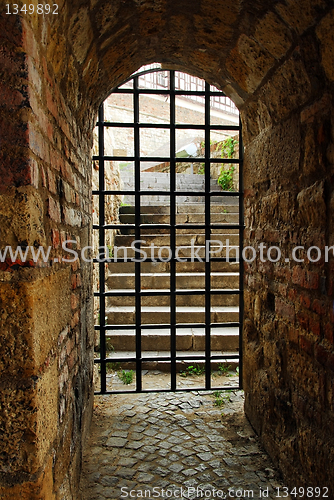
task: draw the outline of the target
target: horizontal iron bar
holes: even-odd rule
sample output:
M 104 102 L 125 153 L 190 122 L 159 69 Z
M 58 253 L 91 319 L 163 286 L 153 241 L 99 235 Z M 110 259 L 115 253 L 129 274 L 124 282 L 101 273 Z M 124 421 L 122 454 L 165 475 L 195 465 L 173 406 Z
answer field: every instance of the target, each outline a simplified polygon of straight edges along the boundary
M 139 224 L 139 226 L 132 224 L 106 224 L 102 226 L 94 224 L 92 229 L 135 229 L 135 227 L 139 227 L 141 229 L 167 229 L 171 228 L 180 229 L 206 229 L 207 226 L 204 224 L 176 224 L 175 226 L 170 224 Z M 212 229 L 243 229 L 243 227 L 238 224 L 210 224 L 208 227 Z M 162 214 L 167 216 L 169 214 Z M 214 233 L 211 235 L 214 236 Z
M 94 326 L 95 330 L 102 330 L 100 329 L 109 330 L 125 330 L 134 329 L 137 327 L 133 324 L 134 325 L 103 325 L 105 326 L 96 325 Z M 146 324 L 140 326 L 141 330 L 150 330 L 169 329 L 171 325 L 169 324 Z M 212 328 L 220 328 L 239 327 L 240 323 L 238 322 L 232 322 L 228 323 L 216 323 L 208 325 Z M 206 324 L 204 323 L 195 323 L 197 324 L 189 323 L 180 323 L 176 324 L 176 328 L 187 328 L 191 327 L 195 329 L 198 328 L 205 328 Z
M 189 295 L 204 295 L 207 293 L 205 289 L 201 290 L 196 289 L 192 290 L 189 289 L 185 290 L 176 290 L 175 292 L 167 291 L 160 292 L 156 291 L 142 291 L 138 294 L 144 297 L 149 296 L 169 296 L 173 293 L 180 296 Z M 127 297 L 133 297 L 136 295 L 136 291 L 130 292 L 126 291 L 122 292 L 121 291 L 113 292 L 107 291 L 109 292 L 94 292 L 94 296 L 98 297 L 102 296 L 109 297 L 120 297 L 118 296 Z M 237 295 L 241 293 L 239 289 L 211 289 L 210 291 L 211 295 Z
M 187 163 L 191 162 L 194 163 L 198 162 L 203 163 L 205 161 L 218 164 L 220 163 L 225 164 L 237 164 L 241 163 L 241 160 L 237 158 L 207 158 L 206 161 L 204 157 L 187 157 L 175 158 L 176 163 Z M 134 162 L 136 158 L 133 156 L 109 156 L 105 155 L 97 156 L 94 155 L 92 158 L 93 161 L 97 161 L 101 159 L 108 161 L 118 161 L 132 163 Z M 148 162 L 161 163 L 170 163 L 171 157 L 141 157 L 140 155 L 137 159 L 142 163 Z
M 155 89 L 140 88 L 135 92 L 138 94 L 168 95 L 171 93 L 170 89 L 159 89 L 155 90 Z M 178 90 L 174 90 L 173 93 L 177 96 L 187 95 L 190 96 L 198 96 L 205 97 L 206 93 L 205 91 L 194 91 Z M 129 88 L 127 89 L 117 88 L 111 93 L 129 94 L 133 94 L 134 90 Z M 210 91 L 210 96 L 226 97 L 226 94 L 222 91 Z M 133 75 L 136 76 L 138 75 Z M 140 79 L 140 75 L 139 76 Z
M 97 358 L 94 359 L 94 363 L 98 364 L 110 362 L 133 362 L 139 359 L 135 357 L 119 358 L 107 358 L 103 359 Z M 203 355 L 193 355 L 189 354 L 189 356 L 176 356 L 174 359 L 177 361 L 193 360 L 197 361 L 201 361 L 201 360 L 205 361 L 206 357 Z M 172 357 L 170 356 L 161 356 L 143 357 L 139 358 L 143 362 L 146 361 L 150 362 L 159 361 L 171 361 Z M 226 360 L 239 359 L 239 354 L 233 355 L 221 355 L 216 355 L 210 356 L 210 360 L 214 360 L 214 361 L 226 359 Z
M 235 263 L 239 263 L 241 262 L 235 258 L 237 257 L 230 257 L 227 261 L 226 257 L 216 258 L 210 257 L 210 262 L 222 262 Z M 114 262 L 118 263 L 135 262 L 130 259 L 125 260 L 125 259 L 118 258 L 115 260 L 111 258 L 110 258 L 106 260 L 105 259 L 105 263 L 110 263 Z M 182 262 L 196 262 L 198 261 L 191 258 L 182 257 Z M 155 260 L 149 259 L 145 259 L 145 263 L 153 263 L 157 261 Z M 94 263 L 101 263 L 101 260 L 96 259 L 92 259 L 93 264 Z M 179 260 L 175 258 L 176 259 L 171 258 L 169 262 L 173 260 L 177 261 L 175 262 L 180 262 Z M 151 247 L 146 247 L 149 248 Z
M 202 191 L 173 191 L 175 192 L 158 190 L 154 191 L 150 190 L 146 190 L 136 192 L 132 190 L 115 190 L 95 191 L 91 191 L 93 195 L 129 195 L 133 195 L 137 194 L 140 196 L 145 196 L 168 195 L 175 194 L 176 197 L 181 196 L 185 196 L 194 197 L 194 196 L 201 197 L 225 196 L 229 197 L 238 196 L 241 194 L 239 192 L 223 191 L 212 191 L 208 192 Z
M 134 124 L 133 122 L 98 122 L 97 125 L 103 126 L 107 128 L 133 128 Z M 135 125 L 140 129 L 171 129 L 171 125 L 169 124 L 140 123 Z M 206 130 L 206 125 L 191 124 L 175 124 L 175 129 L 186 130 Z M 217 131 L 218 130 L 226 131 L 239 130 L 239 127 L 235 125 L 210 125 L 210 130 Z
M 203 391 L 207 391 L 210 395 L 214 391 L 218 391 L 226 390 L 231 391 L 231 390 L 235 391 L 243 389 L 239 384 L 238 386 L 214 387 L 209 389 L 203 388 L 182 388 L 173 390 L 169 389 L 156 389 L 152 390 L 142 389 L 139 391 L 134 390 L 128 391 L 105 391 L 103 392 L 99 391 L 93 393 L 96 395 L 100 395 L 127 394 L 150 393 L 154 394 L 157 393 L 163 393 L 174 392 L 172 393 L 181 392 Z

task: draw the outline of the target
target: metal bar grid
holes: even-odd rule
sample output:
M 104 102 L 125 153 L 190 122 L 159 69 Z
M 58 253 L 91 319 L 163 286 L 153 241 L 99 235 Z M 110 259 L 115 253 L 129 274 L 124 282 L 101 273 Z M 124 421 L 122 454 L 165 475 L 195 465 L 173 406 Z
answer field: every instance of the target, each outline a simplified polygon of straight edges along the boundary
M 106 262 L 113 262 L 105 256 L 102 262 L 98 258 L 92 261 L 99 264 L 100 280 L 100 291 L 93 294 L 100 299 L 100 324 L 95 326 L 95 330 L 100 331 L 100 357 L 93 361 L 100 365 L 101 383 L 99 394 L 143 392 L 167 392 L 163 390 L 145 390 L 142 386 L 142 363 L 148 361 L 160 361 L 169 362 L 171 366 L 171 384 L 170 391 L 185 390 L 189 389 L 177 389 L 176 378 L 176 362 L 187 359 L 205 361 L 205 388 L 192 388 L 188 390 L 211 390 L 211 362 L 215 360 L 239 360 L 240 388 L 242 377 L 242 313 L 243 303 L 242 299 L 243 281 L 242 265 L 239 265 L 239 289 L 211 289 L 211 262 L 239 262 L 238 258 L 205 258 L 204 266 L 205 272 L 205 289 L 176 289 L 176 229 L 204 229 L 206 242 L 211 239 L 213 229 L 239 229 L 239 244 L 243 244 L 242 183 L 242 157 L 241 124 L 224 126 L 210 125 L 210 100 L 212 96 L 223 96 L 221 92 L 210 92 L 210 85 L 206 83 L 204 92 L 179 91 L 175 89 L 175 71 L 170 71 L 170 89 L 166 92 L 141 89 L 138 84 L 139 73 L 133 79 L 133 89 L 116 89 L 115 92 L 132 94 L 134 102 L 134 123 L 112 123 L 104 121 L 103 104 L 100 108 L 97 125 L 99 133 L 99 154 L 92 159 L 99 161 L 99 190 L 93 192 L 93 196 L 99 196 L 99 224 L 92 227 L 99 232 L 99 246 L 105 246 L 105 229 L 134 228 L 135 240 L 141 240 L 142 229 L 149 229 L 150 225 L 140 223 L 141 196 L 150 195 L 170 195 L 170 224 L 154 225 L 155 228 L 170 229 L 170 245 L 172 256 L 170 263 L 170 290 L 141 290 L 141 261 L 135 261 L 135 289 L 127 291 L 106 291 Z M 192 162 L 205 162 L 205 191 L 176 191 L 176 163 L 188 162 L 190 158 L 176 158 L 176 129 L 205 130 L 205 158 L 191 158 Z M 170 125 L 143 124 L 139 122 L 139 94 L 162 94 L 170 96 Z M 104 179 L 104 161 L 121 161 L 134 162 L 135 170 L 135 191 L 105 190 Z M 175 124 L 175 98 L 179 95 L 196 95 L 205 97 L 205 126 Z M 134 132 L 134 157 L 109 156 L 104 154 L 104 131 L 105 127 L 132 127 Z M 170 162 L 170 191 L 140 191 L 141 162 L 147 161 Z M 105 224 L 105 195 L 135 195 L 135 224 Z M 106 385 L 106 362 L 136 362 L 136 391 L 108 391 Z M 140 152 L 140 128 L 164 128 L 170 130 L 170 157 L 141 157 Z M 211 158 L 210 143 L 210 130 L 239 130 L 240 142 L 240 158 L 236 159 Z M 240 192 L 210 192 L 210 168 L 213 163 L 239 164 Z M 176 323 L 176 297 L 183 295 L 205 295 L 205 323 L 187 324 Z M 116 296 L 135 297 L 135 325 L 114 325 L 106 324 L 106 298 Z M 136 333 L 135 358 L 112 357 L 106 357 L 106 332 L 113 330 L 127 330 L 134 329 Z M 176 224 L 176 206 L 177 196 L 200 196 L 204 198 L 205 208 L 205 224 Z M 170 324 L 143 324 L 141 313 L 141 298 L 156 296 L 170 296 Z M 205 355 L 177 356 L 176 337 L 177 329 L 190 327 L 205 329 Z M 170 329 L 170 357 L 143 357 L 141 342 L 142 330 Z M 239 295 L 239 322 L 211 323 L 211 295 Z M 211 197 L 239 197 L 239 224 L 211 224 Z M 239 355 L 229 354 L 215 355 L 211 353 L 211 329 L 238 327 L 240 332 L 239 339 Z M 117 262 L 128 262 L 128 259 L 117 259 Z M 194 262 L 189 258 L 184 258 L 183 262 Z M 225 389 L 220 387 L 212 389 Z

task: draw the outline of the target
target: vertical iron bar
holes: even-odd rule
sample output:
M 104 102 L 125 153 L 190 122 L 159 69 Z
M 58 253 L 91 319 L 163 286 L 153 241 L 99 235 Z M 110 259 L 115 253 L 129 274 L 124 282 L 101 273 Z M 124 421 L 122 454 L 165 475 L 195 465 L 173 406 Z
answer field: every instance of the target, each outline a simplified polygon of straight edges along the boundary
M 139 98 L 138 77 L 134 77 L 134 140 L 135 174 L 135 239 L 140 241 L 140 220 L 141 208 L 140 185 L 140 144 L 139 115 Z M 141 371 L 142 359 L 141 336 L 141 298 L 140 294 L 141 288 L 141 262 L 135 262 L 135 305 L 136 337 L 136 391 L 139 392 L 142 390 L 142 378 Z M 137 261 L 137 256 L 135 251 L 135 257 Z
M 243 166 L 243 153 L 242 124 L 240 114 L 239 117 L 239 226 L 240 224 L 239 233 L 239 288 L 240 292 L 239 295 L 239 386 L 241 390 L 243 386 L 243 326 L 244 304 L 244 269 L 242 253 L 243 248 L 244 218 L 244 205 Z
M 175 258 L 176 254 L 176 192 L 176 150 L 175 127 L 175 71 L 170 71 L 170 246 L 172 254 L 170 264 L 170 328 L 171 335 L 170 339 L 171 361 L 171 391 L 176 391 L 176 262 Z
M 99 109 L 98 116 L 98 124 L 99 164 L 99 247 L 105 247 L 105 232 L 104 228 L 105 220 L 105 171 L 104 148 L 104 103 L 102 103 Z M 105 262 L 99 262 L 100 296 L 100 359 L 101 393 L 106 393 L 106 343 L 105 304 Z
M 211 387 L 211 274 L 210 244 L 207 243 L 210 241 L 211 233 L 210 224 L 211 198 L 210 194 L 211 190 L 210 181 L 210 101 L 210 85 L 205 81 L 205 243 L 207 251 L 205 249 L 205 389 L 209 390 Z

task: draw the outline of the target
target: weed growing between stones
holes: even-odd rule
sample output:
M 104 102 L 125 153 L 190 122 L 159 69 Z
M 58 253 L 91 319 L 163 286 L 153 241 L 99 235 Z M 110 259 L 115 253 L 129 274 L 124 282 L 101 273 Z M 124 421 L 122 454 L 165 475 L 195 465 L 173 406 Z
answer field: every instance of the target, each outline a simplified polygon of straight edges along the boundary
M 133 370 L 128 371 L 122 370 L 122 371 L 118 373 L 118 376 L 126 386 L 132 383 L 134 374 Z
M 190 365 L 184 371 L 180 371 L 180 376 L 185 377 L 193 375 L 197 375 L 197 376 L 201 375 L 206 372 L 205 371 L 204 367 L 200 367 L 199 365 Z
M 231 401 L 231 393 L 235 391 L 231 390 L 226 390 L 222 391 L 218 390 L 213 392 L 213 397 L 215 398 L 214 403 L 214 405 L 219 407 L 224 406 L 224 404 Z

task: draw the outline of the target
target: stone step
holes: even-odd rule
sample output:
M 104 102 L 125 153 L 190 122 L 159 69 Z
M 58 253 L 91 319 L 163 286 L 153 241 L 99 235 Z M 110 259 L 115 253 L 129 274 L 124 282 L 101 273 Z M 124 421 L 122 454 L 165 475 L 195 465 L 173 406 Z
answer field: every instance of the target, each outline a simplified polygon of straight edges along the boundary
M 126 325 L 135 324 L 136 318 L 135 307 L 131 306 L 119 306 L 106 309 L 107 323 L 111 325 Z M 141 320 L 142 324 L 170 324 L 170 307 L 155 307 L 141 306 Z M 205 319 L 205 307 L 179 307 L 176 308 L 176 321 L 179 323 L 189 323 L 193 324 L 198 323 L 204 323 Z M 231 306 L 221 307 L 215 306 L 211 308 L 211 323 L 236 322 L 239 320 L 239 308 L 235 306 Z
M 119 259 L 125 259 L 130 260 L 133 258 L 139 260 L 139 259 L 144 260 L 153 257 L 160 262 L 164 260 L 168 261 L 169 255 L 167 248 L 161 250 L 159 246 L 154 247 L 142 246 L 140 250 L 144 253 L 139 252 L 130 247 L 121 246 L 114 250 L 111 258 L 115 263 Z M 188 246 L 182 246 L 178 247 L 178 254 L 177 256 L 179 260 L 183 258 L 189 258 L 196 262 L 200 262 L 199 259 L 205 260 L 205 245 L 194 245 L 192 248 L 189 244 Z M 211 258 L 219 258 L 226 257 L 226 249 L 225 245 L 221 250 L 218 245 L 211 246 Z M 236 258 L 236 251 L 232 248 L 229 252 L 229 258 Z M 230 247 L 235 246 L 229 241 Z
M 170 288 L 170 274 L 158 273 L 141 273 L 141 288 L 144 290 L 153 289 L 162 289 L 166 290 Z M 176 289 L 204 289 L 205 285 L 205 273 L 176 273 Z M 134 290 L 135 286 L 135 273 L 120 273 L 116 274 L 110 274 L 107 278 L 106 283 L 110 290 L 114 289 L 125 290 Z M 237 289 L 239 285 L 239 273 L 211 273 L 211 287 L 214 289 Z
M 182 234 L 176 234 L 176 247 L 187 246 L 191 246 L 191 242 L 194 241 L 193 245 L 200 246 L 205 245 L 205 234 L 196 234 L 192 233 Z M 170 247 L 170 239 L 169 235 L 160 234 L 147 234 L 144 238 L 140 238 L 145 242 L 141 244 L 144 247 L 150 247 L 152 244 L 156 247 Z M 212 235 L 211 239 L 213 247 L 219 247 L 219 244 L 213 242 L 218 241 L 225 245 L 227 240 L 228 240 L 230 246 L 238 246 L 239 242 L 239 234 L 229 234 L 224 232 L 224 234 L 221 233 Z M 130 247 L 135 240 L 134 235 L 115 235 L 115 245 L 118 247 Z
M 170 203 L 170 195 L 155 195 L 152 190 L 152 195 L 141 195 L 141 206 L 147 206 L 161 204 L 166 205 Z M 195 203 L 199 203 L 203 204 L 205 198 L 201 195 L 194 195 L 188 194 L 190 195 L 177 195 L 177 203 L 181 205 L 184 204 Z M 135 195 L 125 195 L 123 200 L 125 204 L 135 205 Z M 216 202 L 219 197 L 215 197 L 215 204 Z
M 197 234 L 205 234 L 205 229 L 191 229 L 183 228 L 181 229 L 176 229 L 176 234 L 180 235 L 194 233 L 195 230 Z M 211 234 L 213 235 L 217 234 L 221 234 L 222 230 L 223 230 L 225 234 L 239 234 L 239 229 L 230 229 L 226 228 L 222 229 L 211 229 Z M 119 231 L 121 235 L 135 235 L 135 228 L 124 225 Z M 169 227 L 165 228 L 154 228 L 155 235 L 170 234 L 170 228 Z M 140 228 L 140 232 L 141 236 L 146 235 L 152 235 L 152 228 Z
M 168 262 L 141 262 L 141 272 L 146 273 L 169 273 L 172 265 Z M 197 262 L 176 262 L 176 272 L 191 273 L 200 273 L 205 271 L 205 263 Z M 110 262 L 108 265 L 108 272 L 113 274 L 122 273 L 135 273 L 135 262 Z M 213 262 L 211 262 L 211 272 L 222 272 L 220 273 L 229 272 L 239 273 L 239 263 L 217 262 Z
M 225 328 L 211 328 L 211 351 L 217 351 L 217 354 L 224 353 L 237 352 L 239 348 L 239 327 L 227 327 Z M 204 352 L 205 346 L 205 333 L 204 328 L 178 328 L 176 335 L 176 351 L 185 351 L 185 355 L 189 356 L 189 351 L 199 354 L 199 350 Z M 170 347 L 170 329 L 165 329 L 147 330 L 143 329 L 141 332 L 141 340 L 142 350 L 145 352 L 144 356 L 148 356 L 148 351 L 169 351 Z M 135 329 L 121 330 L 107 330 L 107 346 L 113 351 L 109 354 L 116 356 L 118 351 L 135 351 Z
M 210 219 L 211 224 L 237 224 L 239 220 L 239 213 L 225 213 L 222 209 L 221 213 L 212 213 Z M 204 213 L 194 213 L 188 214 L 184 213 L 176 215 L 176 224 L 205 224 L 205 217 Z M 151 214 L 142 214 L 140 217 L 140 224 L 170 224 L 170 218 L 169 214 L 157 214 L 153 213 Z M 120 214 L 120 224 L 135 224 L 135 214 Z
M 234 203 L 227 203 L 220 200 L 219 203 L 210 203 L 210 210 L 211 214 L 216 213 L 225 213 L 224 210 L 226 210 L 226 213 L 234 213 L 239 214 L 239 209 L 238 200 Z M 180 214 L 186 213 L 187 214 L 196 213 L 200 213 L 204 214 L 205 210 L 205 206 L 204 203 L 189 203 L 185 205 L 179 204 L 177 206 L 177 213 Z M 148 211 L 145 213 L 150 213 L 149 211 L 151 207 L 146 207 Z
M 223 196 L 218 203 L 211 204 L 210 209 L 211 213 L 220 213 L 225 210 L 227 210 L 227 213 L 238 213 L 239 209 L 239 201 L 238 197 L 233 196 L 229 197 Z M 204 213 L 205 209 L 204 203 L 192 203 L 191 201 L 185 205 L 177 203 L 176 209 L 176 213 L 183 214 Z M 170 214 L 170 207 L 162 205 L 155 205 L 153 204 L 149 206 L 141 205 L 140 210 L 141 214 Z M 120 214 L 135 214 L 135 205 L 122 205 L 119 210 Z M 178 202 L 178 196 L 177 199 Z
M 193 295 L 176 295 L 176 306 L 191 307 L 205 307 L 205 295 Z M 211 306 L 239 306 L 239 294 L 235 293 L 229 294 L 211 295 Z M 156 296 L 142 296 L 141 301 L 142 306 L 158 307 L 162 306 L 166 307 L 170 306 L 170 296 L 166 295 L 160 295 Z M 121 306 L 125 305 L 130 306 L 135 306 L 135 297 L 133 297 L 118 295 L 119 296 L 106 297 L 106 307 Z M 112 289 L 115 292 L 120 292 L 125 290 Z M 155 291 L 163 292 L 163 289 L 156 289 Z

